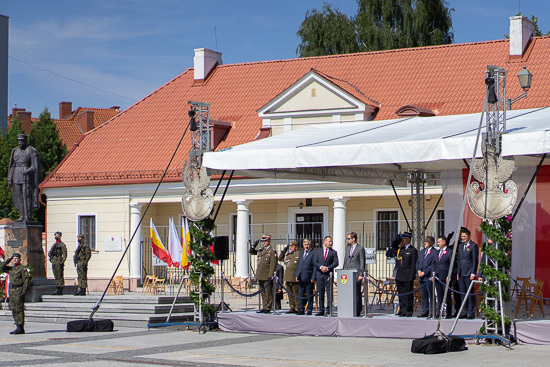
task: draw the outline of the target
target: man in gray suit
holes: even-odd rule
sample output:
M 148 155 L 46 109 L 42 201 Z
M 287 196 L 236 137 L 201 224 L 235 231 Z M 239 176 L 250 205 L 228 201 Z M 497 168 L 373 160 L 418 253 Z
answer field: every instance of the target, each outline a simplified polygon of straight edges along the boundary
M 363 279 L 363 273 L 365 269 L 365 252 L 362 246 L 357 244 L 357 235 L 354 231 L 347 234 L 347 246 L 345 251 L 345 255 L 343 269 L 357 269 L 359 273 L 355 287 L 356 301 L 355 315 L 358 317 L 361 315 L 362 307 L 361 286 Z

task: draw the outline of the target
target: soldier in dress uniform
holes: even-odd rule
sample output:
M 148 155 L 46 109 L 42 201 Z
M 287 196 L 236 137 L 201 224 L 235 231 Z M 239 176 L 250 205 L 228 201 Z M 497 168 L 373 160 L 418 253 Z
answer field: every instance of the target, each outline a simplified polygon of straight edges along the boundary
M 25 293 L 30 284 L 30 277 L 27 268 L 21 264 L 21 255 L 15 252 L 12 256 L 0 265 L 0 272 L 7 272 L 9 275 L 10 284 L 9 291 L 9 302 L 13 317 L 17 328 L 9 334 L 25 334 L 24 325 L 25 318 L 24 311 Z M 8 265 L 13 259 L 13 266 L 8 266 Z
M 87 275 L 88 263 L 91 257 L 91 250 L 88 244 L 85 243 L 84 239 L 84 235 L 80 234 L 77 238 L 78 239 L 78 243 L 73 260 L 76 268 L 77 269 L 78 283 L 79 288 L 75 296 L 86 296 L 87 280 Z
M 283 261 L 286 267 L 284 279 L 286 288 L 289 292 L 288 293 L 289 305 L 290 309 L 289 313 L 299 313 L 299 301 L 296 297 L 299 293 L 299 284 L 296 278 L 296 274 L 297 266 L 299 258 L 298 243 L 295 241 L 291 241 L 283 250 L 279 256 L 279 261 Z
M 258 257 L 257 263 L 256 276 L 260 289 L 264 289 L 261 293 L 262 301 L 262 308 L 257 313 L 269 313 L 271 310 L 273 299 L 273 283 L 269 281 L 272 278 L 277 265 L 277 254 L 275 250 L 271 245 L 271 235 L 264 234 L 261 238 L 262 248 L 258 250 L 255 245 L 249 249 L 249 253 Z
M 52 295 L 63 295 L 64 279 L 64 266 L 67 256 L 67 249 L 65 244 L 61 241 L 62 233 L 58 231 L 54 233 L 56 241 L 48 253 L 49 260 L 52 264 L 52 268 L 54 276 L 56 281 L 56 285 L 57 289 Z
M 410 244 L 412 235 L 408 232 L 403 233 L 396 259 L 397 270 L 396 273 L 396 286 L 398 294 L 403 294 L 399 296 L 399 303 L 400 309 L 397 315 L 402 316 L 411 317 L 413 314 L 413 310 L 414 296 L 412 292 L 415 278 L 416 276 L 416 264 L 418 257 L 418 251 Z

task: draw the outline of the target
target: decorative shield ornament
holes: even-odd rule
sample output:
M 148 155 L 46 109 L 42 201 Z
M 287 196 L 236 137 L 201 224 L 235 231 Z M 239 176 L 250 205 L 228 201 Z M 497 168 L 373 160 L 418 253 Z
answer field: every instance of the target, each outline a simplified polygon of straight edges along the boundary
M 346 284 L 348 279 L 347 280 L 347 275 L 341 275 L 340 278 L 342 284 Z
M 204 166 L 198 171 L 189 168 L 187 162 L 185 162 L 182 171 L 182 179 L 186 187 L 183 194 L 182 201 L 182 208 L 185 215 L 190 221 L 199 221 L 204 219 L 209 216 L 212 211 L 214 203 L 214 196 L 212 191 L 209 186 L 210 180 L 210 176 Z

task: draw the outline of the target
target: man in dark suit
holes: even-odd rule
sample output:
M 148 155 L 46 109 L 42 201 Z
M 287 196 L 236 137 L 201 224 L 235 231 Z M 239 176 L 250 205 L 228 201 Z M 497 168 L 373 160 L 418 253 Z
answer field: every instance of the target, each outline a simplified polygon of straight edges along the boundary
M 460 292 L 465 293 L 468 289 L 472 280 L 476 278 L 479 255 L 478 245 L 474 242 L 470 240 L 471 233 L 468 229 L 463 227 L 460 234 L 461 243 L 459 243 L 457 258 L 458 259 L 457 268 L 457 278 L 459 282 Z M 471 294 L 465 302 L 465 306 L 460 317 L 461 318 L 475 319 L 475 296 Z M 473 289 L 470 294 L 474 293 Z
M 413 291 L 414 280 L 416 276 L 416 264 L 418 257 L 418 251 L 410 244 L 411 240 L 411 235 L 408 231 L 403 233 L 396 259 L 397 266 L 396 277 L 396 286 L 398 294 L 403 294 L 399 296 L 399 303 L 400 309 L 397 315 L 402 316 L 411 317 L 413 313 L 414 294 L 410 292 Z
M 330 293 L 326 292 L 330 285 L 330 276 L 333 271 L 339 264 L 337 253 L 336 251 L 332 249 L 332 237 L 326 236 L 323 241 L 324 245 L 322 249 L 317 250 L 314 252 L 313 263 L 316 273 L 315 277 L 316 281 L 317 290 L 319 294 L 319 311 L 315 316 L 323 316 L 329 312 L 330 300 Z M 325 309 L 325 293 L 327 300 L 327 304 Z
M 298 261 L 296 268 L 296 280 L 299 285 L 299 310 L 297 314 L 302 315 L 306 314 L 311 316 L 313 308 L 313 291 L 314 273 L 313 260 L 314 252 L 311 248 L 311 239 L 303 239 L 303 249 L 300 251 Z M 306 308 L 306 299 L 303 298 L 307 295 L 307 311 Z
M 438 255 L 436 250 L 433 248 L 435 240 L 433 236 L 427 236 L 424 242 L 424 247 L 420 252 L 416 265 L 417 274 L 419 278 L 419 283 L 421 288 L 422 304 L 422 314 L 418 317 L 428 317 L 429 315 L 433 315 L 433 310 L 434 308 L 432 302 L 433 301 L 432 286 L 430 280 L 433 270 L 434 256 Z
M 440 236 L 437 241 L 439 251 L 434 254 L 433 261 L 434 276 L 442 282 L 435 280 L 438 301 L 437 299 L 437 313 L 441 312 L 441 308 L 445 289 L 445 285 L 452 259 L 452 253 L 453 251 L 451 247 L 447 246 L 447 238 L 443 236 Z M 452 311 L 451 296 L 451 289 L 449 288 L 446 298 L 446 313 L 445 318 L 450 319 Z
M 365 252 L 362 246 L 357 244 L 357 235 L 354 231 L 347 234 L 347 244 L 344 261 L 343 269 L 357 269 L 359 274 L 357 280 L 355 287 L 356 303 L 355 314 L 358 318 L 360 316 L 362 308 L 361 286 L 363 279 L 363 275 L 365 268 Z

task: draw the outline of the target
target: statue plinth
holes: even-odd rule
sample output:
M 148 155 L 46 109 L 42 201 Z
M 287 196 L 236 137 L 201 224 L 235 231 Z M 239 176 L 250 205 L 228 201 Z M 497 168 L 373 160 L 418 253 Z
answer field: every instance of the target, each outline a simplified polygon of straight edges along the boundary
M 6 254 L 6 258 L 10 257 L 15 253 L 21 253 L 21 263 L 34 269 L 33 278 L 46 278 L 45 260 L 45 256 L 42 244 L 42 224 L 35 222 L 12 222 L 5 227 Z

